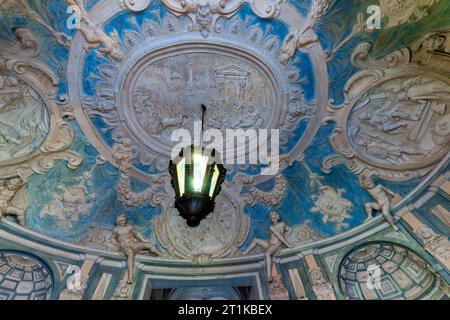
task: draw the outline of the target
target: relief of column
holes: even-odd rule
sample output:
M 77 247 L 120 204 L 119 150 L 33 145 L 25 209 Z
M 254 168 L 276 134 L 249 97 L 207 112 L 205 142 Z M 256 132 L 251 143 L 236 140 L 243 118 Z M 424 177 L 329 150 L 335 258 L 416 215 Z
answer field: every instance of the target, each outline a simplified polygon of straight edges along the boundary
M 319 267 L 315 258 L 313 255 L 310 255 L 305 257 L 309 269 L 309 273 L 312 285 L 313 292 L 314 292 L 318 300 L 337 300 L 331 283 L 327 281 L 322 272 L 321 268 Z
M 402 217 L 405 222 L 412 228 L 414 234 L 421 240 L 423 248 L 436 258 L 440 262 L 450 271 L 450 242 L 446 236 L 435 233 L 433 229 L 416 218 L 414 214 L 409 212 Z

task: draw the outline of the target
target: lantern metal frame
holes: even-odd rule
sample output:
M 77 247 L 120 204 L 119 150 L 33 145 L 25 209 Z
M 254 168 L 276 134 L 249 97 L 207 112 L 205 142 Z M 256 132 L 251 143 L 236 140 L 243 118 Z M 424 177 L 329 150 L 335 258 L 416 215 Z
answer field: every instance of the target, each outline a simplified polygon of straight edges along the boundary
M 171 160 L 169 166 L 169 172 L 171 176 L 171 182 L 175 192 L 175 207 L 186 221 L 188 227 L 195 227 L 199 226 L 201 221 L 214 211 L 215 207 L 215 199 L 219 193 L 227 171 L 221 162 L 221 155 L 214 149 L 207 149 L 201 146 L 201 141 L 199 146 L 192 145 L 182 149 L 176 158 Z M 195 182 L 196 174 L 195 166 L 197 159 L 199 162 L 197 170 L 201 170 L 200 163 L 204 166 L 204 172 L 197 177 L 202 178 L 200 190 L 196 190 Z M 202 103 L 202 135 L 203 130 L 206 108 Z M 182 184 L 179 183 L 182 178 Z M 215 183 L 213 187 L 211 183 Z M 207 156 L 207 161 L 204 160 Z M 178 176 L 183 174 L 183 177 Z
M 178 156 L 174 159 L 170 161 L 169 170 L 172 180 L 172 185 L 175 191 L 175 207 L 186 221 L 188 226 L 193 227 L 199 226 L 200 222 L 213 212 L 215 207 L 215 199 L 220 192 L 227 172 L 220 160 L 220 154 L 214 149 L 208 149 L 192 145 L 181 150 Z M 209 157 L 207 163 L 202 182 L 202 186 L 200 191 L 195 191 L 194 180 L 194 158 L 197 156 Z M 177 169 L 179 165 L 184 166 L 184 176 L 180 177 Z M 214 174 L 217 169 L 217 179 L 215 183 L 214 190 L 211 190 Z M 184 179 L 181 185 L 180 179 Z

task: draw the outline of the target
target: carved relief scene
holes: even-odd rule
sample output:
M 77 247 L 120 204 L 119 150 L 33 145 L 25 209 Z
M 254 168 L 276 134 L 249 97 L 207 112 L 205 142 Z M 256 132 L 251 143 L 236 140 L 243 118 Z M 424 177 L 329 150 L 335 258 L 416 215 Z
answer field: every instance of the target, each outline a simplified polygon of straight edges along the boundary
M 325 0 L 114 0 L 0 0 L 0 300 L 323 300 L 447 300 L 450 296 L 450 170 L 450 2 L 442 0 L 361 1 Z
M 0 121 L 1 125 L 0 140 L 0 161 L 5 161 L 26 156 L 41 146 L 47 137 L 50 129 L 50 123 L 48 110 L 44 102 L 34 89 L 21 79 L 9 73 L 0 71 Z
M 266 122 L 267 114 L 274 102 L 271 88 L 261 71 L 242 60 L 216 54 L 204 54 L 192 53 L 160 60 L 143 69 L 136 81 L 136 85 L 132 88 L 133 108 L 136 119 L 147 134 L 158 136 L 169 142 L 173 130 L 182 127 L 193 127 L 193 122 L 201 120 L 198 106 L 202 103 L 208 103 L 208 116 L 204 127 L 220 129 L 260 127 Z
M 446 130 L 449 119 L 448 102 L 448 93 L 450 88 L 446 83 L 425 77 L 394 79 L 368 91 L 362 100 L 356 103 L 350 115 L 348 129 L 348 134 L 355 149 L 377 162 L 386 165 L 407 165 L 426 162 L 440 154 L 448 153 L 448 134 Z

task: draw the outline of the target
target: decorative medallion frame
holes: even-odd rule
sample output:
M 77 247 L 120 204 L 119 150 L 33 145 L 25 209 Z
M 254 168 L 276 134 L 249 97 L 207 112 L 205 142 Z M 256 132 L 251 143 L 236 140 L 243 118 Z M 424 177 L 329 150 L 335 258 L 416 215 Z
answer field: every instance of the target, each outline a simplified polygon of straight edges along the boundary
M 371 43 L 362 43 L 354 50 L 351 61 L 354 66 L 363 70 L 358 72 L 350 78 L 345 87 L 346 103 L 338 108 L 330 107 L 328 116 L 324 119 L 335 123 L 335 127 L 330 139 L 331 146 L 338 153 L 323 160 L 323 171 L 329 173 L 333 167 L 342 164 L 358 175 L 375 175 L 382 179 L 395 182 L 404 182 L 425 176 L 447 155 L 450 149 L 448 138 L 450 121 L 449 109 L 450 103 L 450 58 L 441 46 L 442 52 L 423 47 L 424 39 L 411 50 L 407 48 L 398 50 L 379 60 L 374 59 L 371 55 Z M 406 107 L 417 112 L 410 116 L 401 111 Z M 407 143 L 396 144 L 397 137 L 405 137 Z M 380 88 L 388 90 L 384 95 Z M 375 108 L 380 103 L 380 108 Z
M 74 141 L 74 132 L 70 125 L 64 121 L 63 117 L 70 117 L 71 113 L 64 105 L 66 101 L 56 98 L 59 82 L 56 76 L 47 65 L 38 59 L 40 51 L 40 45 L 35 39 L 30 31 L 26 29 L 17 29 L 16 34 L 16 41 L 12 46 L 0 50 L 0 72 L 13 77 L 22 82 L 37 94 L 44 104 L 49 117 L 49 129 L 46 137 L 42 144 L 30 153 L 10 160 L 0 161 L 0 178 L 7 178 L 19 177 L 24 181 L 34 173 L 42 174 L 52 168 L 55 160 L 66 160 L 69 169 L 76 169 L 81 163 L 81 157 L 68 149 Z
M 290 99 L 296 101 L 291 109 L 285 104 L 281 106 L 286 118 L 283 124 L 292 130 L 300 117 L 309 123 L 308 128 L 303 137 L 291 148 L 289 153 L 282 155 L 281 171 L 290 166 L 293 162 L 302 157 L 304 151 L 310 143 L 321 125 L 321 120 L 326 114 L 326 107 L 328 103 L 328 80 L 326 66 L 325 55 L 319 43 L 317 42 L 306 48 L 300 49 L 310 57 L 315 83 L 315 99 L 312 104 L 306 103 L 300 91 L 295 91 L 288 94 L 287 90 L 280 92 L 280 96 L 283 100 Z M 85 40 L 82 34 L 76 33 L 71 44 L 68 67 L 68 73 L 78 73 L 79 77 L 69 79 L 68 85 L 70 102 L 74 110 L 74 115 L 90 142 L 108 162 L 114 163 L 111 147 L 106 144 L 98 132 L 92 126 L 85 111 L 81 106 L 85 105 L 82 90 L 82 80 L 83 74 L 76 71 L 83 65 L 86 58 Z M 92 8 L 89 13 L 89 20 L 96 21 L 101 26 L 125 10 L 123 6 L 105 1 L 101 1 Z M 282 10 L 271 18 L 277 19 L 286 25 L 294 25 L 301 29 L 306 27 L 307 20 L 298 14 L 296 10 L 280 1 L 270 1 L 281 5 Z M 166 23 L 165 27 L 171 29 L 183 22 L 188 27 L 187 32 L 191 34 L 191 39 L 198 42 L 205 41 L 200 33 L 196 35 L 192 29 L 193 21 L 185 19 L 187 15 L 181 15 L 179 19 L 174 19 L 175 24 Z M 140 39 L 137 25 L 135 30 L 129 30 L 124 43 L 130 44 L 129 51 L 133 42 Z M 130 175 L 146 182 L 152 182 L 153 178 L 139 170 L 132 168 Z M 217 31 L 222 32 L 223 24 L 227 21 L 226 16 L 221 16 L 217 21 L 216 27 Z M 288 66 L 280 65 L 279 70 L 283 68 L 288 76 L 295 78 L 296 72 Z M 253 180 L 256 184 L 270 179 L 270 177 L 260 176 L 255 176 Z M 232 38 L 222 35 L 223 43 L 233 44 Z M 251 30 L 251 37 L 260 38 L 260 30 Z M 114 61 L 116 65 L 126 66 L 128 59 L 126 58 L 121 61 Z M 280 49 L 282 38 L 270 43 L 270 47 L 277 45 Z M 298 119 L 293 122 L 288 112 L 293 112 Z M 214 41 L 214 35 L 210 34 L 207 41 Z M 114 90 L 114 97 L 118 96 L 118 86 Z M 306 30 L 305 35 L 313 34 L 313 30 Z M 119 133 L 119 139 L 128 137 Z M 272 63 L 279 63 L 277 56 Z M 136 23 L 134 19 L 130 19 L 132 25 Z M 266 63 L 271 60 L 264 59 Z M 304 109 L 302 114 L 299 109 Z M 164 44 L 163 40 L 160 45 Z

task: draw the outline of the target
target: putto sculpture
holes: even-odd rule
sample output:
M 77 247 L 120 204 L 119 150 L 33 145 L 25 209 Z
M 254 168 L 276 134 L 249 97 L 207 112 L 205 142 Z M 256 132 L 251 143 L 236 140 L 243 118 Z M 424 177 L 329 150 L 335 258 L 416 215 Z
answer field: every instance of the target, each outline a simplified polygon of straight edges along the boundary
M 394 220 L 391 214 L 392 206 L 392 200 L 396 195 L 391 191 L 382 185 L 376 185 L 372 178 L 368 177 L 361 177 L 360 182 L 361 186 L 371 195 L 375 202 L 366 203 L 365 208 L 367 215 L 367 220 L 373 219 L 373 210 L 379 211 L 387 222 L 391 225 L 395 232 L 399 231 L 399 228 L 395 224 Z
M 254 249 L 258 246 L 265 250 L 266 258 L 267 270 L 268 282 L 273 282 L 272 271 L 272 257 L 278 253 L 285 248 L 292 248 L 292 245 L 287 241 L 288 236 L 292 233 L 292 229 L 283 222 L 277 212 L 274 211 L 270 213 L 269 217 L 271 224 L 269 231 L 270 231 L 270 236 L 268 241 L 260 239 L 254 239 L 248 248 L 243 253 L 243 255 L 247 255 Z
M 133 283 L 135 274 L 135 259 L 136 255 L 142 251 L 146 250 L 156 256 L 160 256 L 161 254 L 149 241 L 145 240 L 138 230 L 133 226 L 128 223 L 128 219 L 126 215 L 122 214 L 121 216 L 120 214 L 116 220 L 117 227 L 113 230 L 113 238 L 118 242 L 120 251 L 127 256 L 127 277 L 126 281 L 129 284 Z
M 9 180 L 7 180 L 5 185 L 0 185 L 0 220 L 7 215 L 16 217 L 17 221 L 21 226 L 25 226 L 25 210 L 14 205 L 12 201 L 18 191 L 26 184 L 24 180 L 20 177 L 16 177 Z
M 121 61 L 124 55 L 119 44 L 119 37 L 118 33 L 114 31 L 108 36 L 103 29 L 89 19 L 82 0 L 66 0 L 67 3 L 74 12 L 76 20 L 75 28 L 80 30 L 87 42 L 84 46 L 84 50 L 94 49 L 98 49 L 99 54 L 104 54 L 109 55 L 110 58 L 116 61 Z

